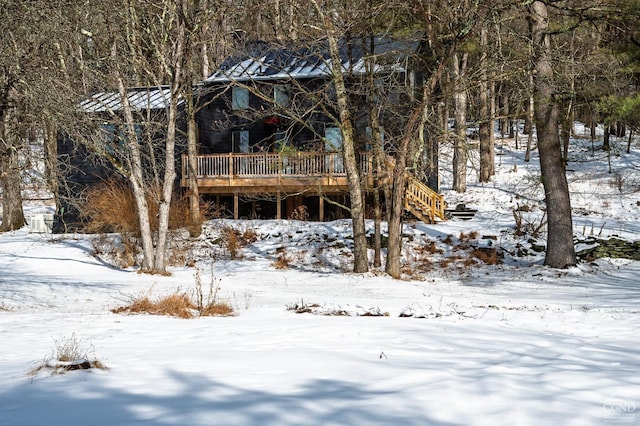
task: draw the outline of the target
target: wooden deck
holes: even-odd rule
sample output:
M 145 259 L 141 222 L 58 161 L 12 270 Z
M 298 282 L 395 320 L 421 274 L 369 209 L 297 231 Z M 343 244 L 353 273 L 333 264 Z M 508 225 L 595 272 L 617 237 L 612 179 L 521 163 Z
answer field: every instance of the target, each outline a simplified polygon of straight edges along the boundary
M 305 192 L 330 194 L 348 191 L 346 172 L 341 153 L 313 152 L 301 152 L 293 154 L 265 153 L 242 154 L 238 153 L 197 155 L 197 174 L 198 186 L 201 193 L 216 194 L 294 193 Z M 361 169 L 366 177 L 364 185 L 373 185 L 371 157 L 367 152 L 361 155 Z M 182 172 L 181 187 L 188 187 L 188 156 L 182 155 Z
M 278 201 L 293 196 L 306 195 L 319 196 L 319 217 L 322 222 L 324 215 L 324 195 L 345 194 L 349 189 L 342 154 L 326 152 L 301 152 L 293 154 L 261 153 L 249 154 L 232 153 L 224 154 L 198 155 L 196 173 L 200 193 L 220 196 L 233 195 L 233 210 L 234 218 L 238 218 L 239 197 L 243 195 L 260 194 L 273 194 Z M 445 203 L 443 197 L 407 172 L 406 176 L 407 184 L 404 208 L 426 223 L 435 223 L 436 218 L 444 220 L 444 209 Z M 372 156 L 368 153 L 361 153 L 360 158 L 364 189 L 371 189 L 374 184 L 374 171 L 372 167 Z M 182 172 L 181 187 L 188 187 L 188 159 L 185 154 L 182 158 Z M 281 203 L 277 202 L 276 218 L 282 218 Z M 287 214 L 291 212 L 293 205 L 288 205 Z

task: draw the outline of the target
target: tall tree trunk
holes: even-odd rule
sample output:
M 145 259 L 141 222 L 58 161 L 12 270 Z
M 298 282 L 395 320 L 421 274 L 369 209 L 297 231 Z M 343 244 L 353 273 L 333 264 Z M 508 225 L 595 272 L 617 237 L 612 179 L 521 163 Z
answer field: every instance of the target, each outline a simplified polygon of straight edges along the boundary
M 544 2 L 537 0 L 527 6 L 534 51 L 535 116 L 541 171 L 547 209 L 548 227 L 545 264 L 555 268 L 564 268 L 576 264 L 576 256 L 573 241 L 572 216 L 569 192 L 559 138 L 558 118 L 559 107 L 554 95 L 554 74 L 551 66 L 549 24 L 547 7 Z
M 402 225 L 402 219 L 404 210 L 405 186 L 405 173 L 408 159 L 412 157 L 415 149 L 414 137 L 420 130 L 426 121 L 431 106 L 432 96 L 446 66 L 451 58 L 447 55 L 446 59 L 442 60 L 423 85 L 421 101 L 412 112 L 405 125 L 403 135 L 399 145 L 392 176 L 392 184 L 391 207 L 388 225 L 388 246 L 385 272 L 395 279 L 401 278 Z
M 375 171 L 375 179 L 373 191 L 374 203 L 374 230 L 373 247 L 374 251 L 373 262 L 374 267 L 379 268 L 382 264 L 382 240 L 381 236 L 382 206 L 381 194 L 384 187 L 388 192 L 388 183 L 386 161 L 387 159 L 384 150 L 384 143 L 381 134 L 380 114 L 377 100 L 381 97 L 375 80 L 374 63 L 371 59 L 370 53 L 375 52 L 375 41 L 372 36 L 369 40 L 369 46 L 364 46 L 368 54 L 364 58 L 367 75 L 366 79 L 367 83 L 367 105 L 369 116 L 369 122 L 371 130 L 371 137 L 373 157 L 373 164 Z M 384 198 L 388 201 L 388 197 Z
M 143 257 L 142 272 L 151 272 L 155 264 L 154 257 L 154 250 L 152 233 L 149 218 L 149 211 L 145 188 L 141 155 L 139 142 L 137 136 L 133 114 L 124 82 L 117 69 L 115 75 L 122 104 L 126 129 L 127 146 L 129 147 L 129 159 L 130 165 L 128 178 L 131 184 L 134 197 L 136 203 L 136 207 L 140 229 L 143 253 Z M 112 51 L 115 52 L 115 44 Z
M 202 216 L 200 210 L 200 201 L 197 177 L 197 123 L 195 117 L 195 108 L 193 96 L 193 91 L 191 85 L 187 84 L 185 87 L 185 99 L 187 120 L 188 168 L 189 198 L 189 212 L 191 225 L 189 229 L 191 237 L 196 237 L 200 235 L 202 231 Z
M 184 76 L 184 58 L 186 30 L 185 15 L 189 6 L 187 0 L 182 0 L 182 10 L 178 11 L 175 31 L 176 37 L 171 57 L 170 70 L 171 81 L 170 88 L 170 95 L 167 122 L 167 131 L 165 141 L 164 175 L 162 185 L 162 192 L 159 207 L 159 225 L 154 268 L 152 272 L 166 274 L 167 241 L 169 229 L 170 210 L 174 186 L 176 180 L 175 159 L 176 136 L 178 113 L 178 97 L 183 92 Z
M 492 174 L 492 158 L 494 154 L 491 136 L 493 123 L 490 110 L 489 99 L 490 94 L 489 92 L 487 72 L 487 50 L 488 46 L 487 37 L 488 39 L 486 24 L 481 27 L 481 47 L 482 51 L 480 59 L 480 69 L 479 94 L 480 108 L 479 112 L 480 116 L 479 135 L 480 163 L 480 182 L 489 182 Z
M 340 56 L 337 39 L 331 17 L 327 17 L 323 14 L 331 58 L 332 80 L 336 91 L 337 107 L 339 114 L 340 127 L 342 132 L 343 141 L 343 155 L 350 195 L 350 206 L 354 243 L 354 258 L 353 273 L 363 273 L 369 270 L 368 262 L 365 219 L 364 193 L 355 148 L 354 131 L 351 114 L 349 108 L 349 101 Z M 319 13 L 323 13 L 319 5 L 313 1 Z
M 0 232 L 15 230 L 22 228 L 26 224 L 22 205 L 21 184 L 21 174 L 19 152 L 21 142 L 17 133 L 13 128 L 17 122 L 15 115 L 15 90 L 7 85 L 0 98 L 0 185 L 2 189 L 2 222 L 0 226 Z
M 453 190 L 462 193 L 466 191 L 467 148 L 466 125 L 466 118 L 467 96 L 464 83 L 468 53 L 457 53 L 453 55 L 452 77 L 454 89 L 455 115 L 455 132 L 453 162 Z
M 535 119 L 535 100 L 533 95 L 535 90 L 534 75 L 532 70 L 529 74 L 529 85 L 530 95 L 528 101 L 528 106 L 525 123 L 528 122 L 529 124 L 529 129 L 527 135 L 527 139 L 526 150 L 524 159 L 525 163 L 530 161 L 533 139 L 533 123 Z M 527 124 L 525 124 L 525 128 L 526 130 Z M 530 53 L 533 55 L 533 52 Z
M 602 149 L 605 151 L 610 151 L 611 147 L 610 142 L 610 133 L 611 135 L 610 129 L 610 125 L 607 121 L 604 124 L 604 134 L 603 145 Z
M 490 141 L 489 143 L 491 151 L 490 160 L 490 175 L 493 176 L 495 175 L 495 129 L 496 107 L 496 84 L 493 77 L 489 84 L 489 98 L 490 120 L 490 124 L 489 135 Z
M 58 183 L 59 175 L 58 177 L 57 143 L 57 132 L 55 124 L 50 119 L 45 120 L 44 141 L 45 169 L 45 176 L 47 185 L 54 195 L 54 199 L 58 201 L 58 194 L 59 192 Z

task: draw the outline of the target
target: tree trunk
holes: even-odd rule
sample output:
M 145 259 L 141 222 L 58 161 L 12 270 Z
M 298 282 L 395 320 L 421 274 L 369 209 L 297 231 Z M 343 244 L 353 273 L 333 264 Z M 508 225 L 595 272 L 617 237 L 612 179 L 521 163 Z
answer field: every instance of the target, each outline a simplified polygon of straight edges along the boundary
M 202 218 L 200 210 L 200 201 L 197 177 L 197 123 L 195 117 L 195 107 L 193 97 L 193 91 L 191 85 L 187 84 L 185 87 L 185 98 L 187 121 L 188 164 L 189 204 L 190 223 L 189 231 L 191 237 L 196 237 L 200 235 L 202 231 Z
M 22 205 L 21 184 L 21 174 L 19 158 L 19 149 L 21 142 L 18 138 L 17 132 L 10 128 L 18 121 L 14 118 L 15 108 L 12 106 L 16 103 L 13 98 L 14 89 L 8 88 L 2 95 L 0 99 L 0 185 L 2 188 L 2 222 L 0 226 L 0 232 L 13 231 L 21 228 L 26 224 Z
M 129 149 L 130 172 L 128 178 L 131 184 L 134 197 L 136 203 L 136 207 L 140 229 L 143 253 L 143 257 L 142 272 L 150 272 L 153 268 L 155 264 L 154 259 L 154 251 L 151 227 L 149 220 L 149 211 L 144 183 L 143 170 L 139 143 L 137 137 L 134 119 L 127 92 L 123 81 L 118 71 L 114 71 L 123 108 L 126 130 L 127 145 Z
M 480 182 L 489 182 L 491 178 L 493 149 L 491 137 L 492 128 L 492 119 L 490 110 L 489 99 L 490 94 L 489 92 L 487 72 L 487 54 L 486 50 L 488 46 L 487 37 L 487 30 L 484 24 L 481 30 L 481 47 L 482 51 L 479 64 L 481 71 L 479 85 L 480 116 L 479 135 L 480 163 Z
M 45 165 L 45 175 L 47 184 L 54 195 L 54 199 L 58 200 L 59 189 L 58 186 L 59 182 L 57 153 L 57 132 L 55 124 L 52 123 L 52 120 L 48 119 L 45 122 L 45 136 L 44 143 Z
M 466 191 L 467 142 L 466 131 L 466 117 L 467 97 L 464 85 L 464 80 L 468 55 L 466 52 L 461 54 L 455 53 L 452 59 L 453 63 L 452 74 L 454 88 L 455 118 L 455 132 L 453 162 L 453 190 L 462 193 Z
M 411 158 L 415 149 L 414 136 L 424 125 L 427 120 L 431 102 L 431 97 L 442 75 L 444 69 L 451 57 L 447 55 L 447 58 L 438 63 L 438 67 L 432 73 L 427 81 L 423 84 L 421 101 L 408 118 L 403 135 L 399 145 L 392 176 L 392 190 L 390 216 L 388 223 L 388 246 L 385 272 L 395 279 L 401 278 L 402 222 L 404 208 L 405 186 L 405 172 L 408 158 Z
M 554 77 L 550 57 L 550 38 L 547 6 L 544 2 L 536 0 L 528 6 L 528 14 L 534 51 L 535 115 L 541 171 L 547 209 L 548 227 L 545 265 L 557 268 L 564 268 L 577 264 L 573 240 L 572 217 L 569 192 L 559 138 L 558 117 L 558 104 L 554 96 Z
M 528 101 L 527 119 L 526 120 L 529 124 L 529 130 L 527 134 L 527 139 L 526 150 L 524 159 L 525 163 L 530 161 L 532 147 L 533 137 L 533 124 L 535 117 L 535 100 L 533 95 L 535 88 L 533 72 L 529 72 L 529 89 L 531 94 Z M 530 53 L 533 55 L 533 52 Z M 525 126 L 526 129 L 526 123 Z
M 159 205 L 159 221 L 158 236 L 156 245 L 155 262 L 153 270 L 154 273 L 166 274 L 167 239 L 168 235 L 171 204 L 176 177 L 175 164 L 175 152 L 178 109 L 178 97 L 183 92 L 184 76 L 184 58 L 186 30 L 185 13 L 188 8 L 187 2 L 183 0 L 182 5 L 182 13 L 178 13 L 178 17 L 175 30 L 176 36 L 169 69 L 171 78 L 169 106 L 167 116 L 167 130 L 165 142 L 165 150 L 164 173 L 161 198 Z
M 355 148 L 354 131 L 349 105 L 348 95 L 344 78 L 337 39 L 334 33 L 334 26 L 330 18 L 325 18 L 325 24 L 331 57 L 332 79 L 336 92 L 338 112 L 343 141 L 343 155 L 350 195 L 350 205 L 354 243 L 354 261 L 353 272 L 358 273 L 368 272 L 369 268 L 368 263 L 365 219 L 364 196 Z
M 570 116 L 568 114 L 563 117 L 561 125 L 561 138 L 562 146 L 563 160 L 565 164 L 568 164 L 568 155 L 571 132 Z

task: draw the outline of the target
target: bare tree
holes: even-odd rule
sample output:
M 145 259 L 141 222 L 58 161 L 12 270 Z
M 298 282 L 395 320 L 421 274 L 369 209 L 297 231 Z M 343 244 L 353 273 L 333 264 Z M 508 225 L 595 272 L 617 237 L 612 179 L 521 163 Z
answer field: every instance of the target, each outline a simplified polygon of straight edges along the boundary
M 465 83 L 468 59 L 468 52 L 455 52 L 452 58 L 452 65 L 451 70 L 455 111 L 455 132 L 453 154 L 453 189 L 457 192 L 466 192 L 467 155 L 467 136 L 466 132 L 467 126 L 466 120 L 467 102 L 467 95 Z
M 573 237 L 572 217 L 569 191 L 559 137 L 559 108 L 554 80 L 554 75 L 550 60 L 550 27 L 549 16 L 546 4 L 541 1 L 534 1 L 527 7 L 533 45 L 534 79 L 535 89 L 534 96 L 536 129 L 542 178 L 547 208 L 548 222 L 547 245 L 545 264 L 557 268 L 564 268 L 576 264 L 576 258 Z

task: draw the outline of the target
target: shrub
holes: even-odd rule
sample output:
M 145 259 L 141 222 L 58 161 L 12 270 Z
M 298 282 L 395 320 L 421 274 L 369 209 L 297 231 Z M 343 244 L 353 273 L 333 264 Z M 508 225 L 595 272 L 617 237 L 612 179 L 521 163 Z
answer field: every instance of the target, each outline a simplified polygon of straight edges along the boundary
M 81 216 L 85 223 L 85 229 L 91 233 L 114 232 L 122 234 L 131 234 L 137 237 L 141 234 L 135 199 L 132 190 L 126 181 L 112 179 L 90 187 L 87 193 L 85 201 L 81 207 Z M 180 197 L 173 196 L 169 216 L 169 228 L 174 229 L 191 226 L 189 211 L 188 196 Z M 159 204 L 161 197 L 159 189 L 151 189 L 146 195 L 149 212 L 149 220 L 152 230 L 157 230 L 159 226 L 158 220 Z
M 308 208 L 304 205 L 300 205 L 294 209 L 291 213 L 289 217 L 290 221 L 291 220 L 307 221 L 309 218 Z

